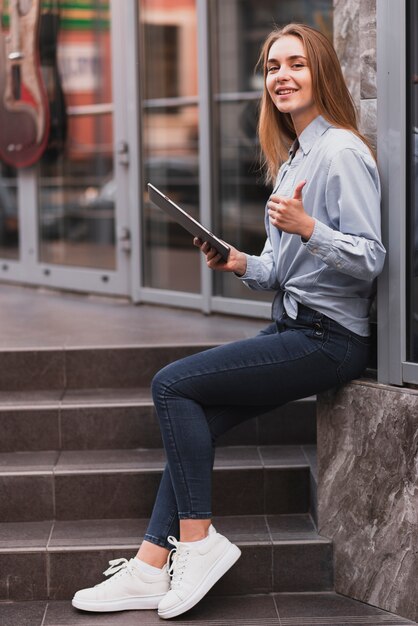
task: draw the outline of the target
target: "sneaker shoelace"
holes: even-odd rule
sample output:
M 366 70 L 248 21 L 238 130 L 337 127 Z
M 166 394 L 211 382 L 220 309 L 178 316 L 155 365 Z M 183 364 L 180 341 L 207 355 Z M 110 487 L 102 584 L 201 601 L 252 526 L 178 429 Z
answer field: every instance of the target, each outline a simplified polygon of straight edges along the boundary
M 103 572 L 104 576 L 113 577 L 99 584 L 107 584 L 115 580 L 115 579 L 128 572 L 131 573 L 132 569 L 132 564 L 131 566 L 129 561 L 125 558 L 122 558 L 109 561 L 110 566 L 107 570 Z
M 186 568 L 190 551 L 188 547 L 176 540 L 176 537 L 169 536 L 167 541 L 175 547 L 170 552 L 168 556 L 167 563 L 168 572 L 171 578 L 171 589 L 178 588 L 181 584 L 184 572 Z

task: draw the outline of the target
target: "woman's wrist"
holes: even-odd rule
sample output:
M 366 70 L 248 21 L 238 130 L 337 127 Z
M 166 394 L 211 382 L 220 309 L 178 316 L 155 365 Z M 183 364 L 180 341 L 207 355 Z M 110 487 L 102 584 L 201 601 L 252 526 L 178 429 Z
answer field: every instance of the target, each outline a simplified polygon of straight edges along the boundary
M 243 277 L 247 270 L 247 257 L 245 253 L 239 253 L 239 254 L 236 261 L 236 266 L 234 270 L 234 273 L 239 277 Z
M 304 241 L 308 241 L 311 237 L 313 233 L 315 225 L 315 219 L 307 215 L 306 218 L 306 223 L 301 230 L 299 234 Z

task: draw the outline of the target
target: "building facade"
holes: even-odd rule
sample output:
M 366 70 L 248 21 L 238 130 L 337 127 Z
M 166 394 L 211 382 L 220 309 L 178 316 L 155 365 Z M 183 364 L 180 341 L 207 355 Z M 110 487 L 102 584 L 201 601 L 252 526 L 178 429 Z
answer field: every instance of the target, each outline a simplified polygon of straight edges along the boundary
M 135 303 L 147 302 L 265 318 L 269 317 L 269 295 L 247 291 L 233 276 L 211 273 L 188 235 L 148 201 L 146 182 L 155 184 L 227 242 L 256 255 L 264 243 L 263 209 L 270 190 L 263 184 L 256 133 L 258 103 L 262 87 L 261 72 L 255 68 L 261 44 L 272 27 L 294 21 L 307 23 L 323 31 L 334 43 L 359 114 L 360 128 L 376 147 L 382 184 L 382 220 L 384 241 L 389 254 L 379 282 L 374 326 L 377 330 L 376 380 L 355 383 L 318 399 L 319 468 L 319 531 L 334 540 L 337 591 L 418 620 L 416 593 L 417 561 L 418 305 L 418 0 L 122 0 L 34 0 L 30 3 L 0 0 L 0 281 L 128 297 Z M 27 138 L 34 137 L 40 153 L 25 151 Z
M 418 384 L 418 330 L 416 156 L 417 99 L 415 33 L 409 31 L 415 22 L 416 1 L 361 1 L 303 0 L 222 0 L 127 0 L 123 2 L 104 0 L 38 0 L 40 23 L 34 59 L 24 58 L 19 70 L 28 83 L 36 76 L 36 65 L 40 65 L 50 114 L 49 137 L 41 156 L 29 167 L 15 166 L 8 136 L 24 117 L 10 106 L 4 106 L 4 131 L 0 130 L 0 280 L 125 296 L 136 302 L 156 302 L 213 311 L 268 317 L 269 295 L 251 293 L 230 275 L 210 275 L 189 237 L 147 201 L 146 182 L 154 183 L 224 239 L 251 253 L 258 253 L 264 241 L 263 210 L 269 191 L 262 182 L 256 137 L 257 109 L 263 79 L 255 67 L 262 41 L 273 26 L 299 20 L 321 29 L 336 45 L 349 88 L 358 107 L 361 129 L 377 146 L 384 193 L 384 226 L 389 252 L 386 276 L 381 278 L 379 376 L 383 382 Z M 2 2 L 2 47 L 5 58 L 27 28 L 24 12 L 13 14 L 14 2 Z M 397 103 L 386 77 L 391 62 L 399 85 Z M 406 16 L 397 33 L 384 22 L 387 14 Z M 393 36 L 398 56 L 390 58 L 386 41 Z M 5 63 L 4 92 L 13 69 Z M 27 104 L 39 123 L 41 110 Z M 387 342 L 386 322 L 391 324 L 391 340 Z M 376 48 L 376 18 L 381 45 Z

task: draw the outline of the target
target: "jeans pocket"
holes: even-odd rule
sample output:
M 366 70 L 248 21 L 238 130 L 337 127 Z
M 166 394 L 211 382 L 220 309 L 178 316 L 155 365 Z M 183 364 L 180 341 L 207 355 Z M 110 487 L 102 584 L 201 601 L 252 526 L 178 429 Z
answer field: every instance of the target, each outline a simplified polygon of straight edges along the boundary
M 344 357 L 337 369 L 337 373 L 340 383 L 346 383 L 360 376 L 367 366 L 370 353 L 370 342 L 359 341 L 356 337 L 349 335 L 347 338 L 347 349 Z

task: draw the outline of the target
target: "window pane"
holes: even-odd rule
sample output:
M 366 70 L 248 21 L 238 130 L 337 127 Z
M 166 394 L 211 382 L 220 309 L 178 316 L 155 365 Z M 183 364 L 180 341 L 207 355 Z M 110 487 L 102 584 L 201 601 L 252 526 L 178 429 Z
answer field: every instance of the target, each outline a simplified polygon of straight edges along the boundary
M 281 26 L 291 21 L 304 22 L 319 29 L 332 39 L 332 0 L 266 0 L 261 3 L 256 0 L 217 0 L 211 4 L 214 11 L 211 38 L 214 72 L 213 82 L 214 88 L 215 139 L 214 166 L 217 185 L 214 196 L 215 202 L 214 231 L 228 242 L 248 253 L 259 254 L 265 241 L 264 218 L 264 208 L 271 189 L 263 185 L 263 178 L 259 166 L 259 157 L 256 133 L 258 104 L 263 84 L 262 74 L 253 72 L 264 40 L 275 25 Z M 271 301 L 271 294 L 264 292 L 251 292 L 231 275 L 216 273 L 214 277 L 216 295 Z
M 418 45 L 417 41 L 418 35 L 418 13 L 417 2 L 413 2 L 408 4 L 411 12 L 408 22 L 410 26 L 409 39 L 409 53 L 410 57 L 408 86 L 410 95 L 409 118 L 409 154 L 406 162 L 410 164 L 409 189 L 409 226 L 408 231 L 410 235 L 409 246 L 410 250 L 409 259 L 409 323 L 408 360 L 418 362 Z
M 53 58 L 44 53 L 42 69 L 47 81 L 50 101 L 53 105 L 51 122 L 55 141 L 46 151 L 39 165 L 39 239 L 40 261 L 54 264 L 115 270 L 115 185 L 113 175 L 113 140 L 109 1 L 105 0 L 92 0 L 87 11 L 77 10 L 69 4 L 62 4 L 59 26 L 51 19 L 47 32 L 50 39 L 55 32 L 57 47 L 57 70 L 53 65 Z M 55 49 L 53 44 L 45 49 Z
M 143 43 L 142 58 L 142 119 L 144 183 L 151 182 L 183 208 L 195 217 L 199 218 L 199 175 L 198 156 L 199 142 L 197 90 L 196 11 L 194 0 L 183 0 L 175 3 L 153 0 L 139 0 L 142 39 Z M 149 287 L 195 293 L 200 291 L 200 253 L 192 244 L 192 236 L 170 219 L 144 197 L 143 236 L 143 283 Z
M 19 257 L 19 225 L 17 205 L 17 178 L 15 169 L 4 165 L 0 167 L 0 258 L 5 259 L 13 259 L 17 260 Z

